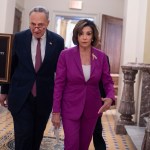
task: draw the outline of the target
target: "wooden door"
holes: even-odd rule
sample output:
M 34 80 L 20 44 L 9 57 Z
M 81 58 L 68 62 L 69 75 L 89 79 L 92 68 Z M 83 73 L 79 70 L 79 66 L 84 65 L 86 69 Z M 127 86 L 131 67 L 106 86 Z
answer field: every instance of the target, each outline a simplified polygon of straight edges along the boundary
M 16 8 L 15 7 L 15 11 L 14 24 L 13 33 L 19 32 L 21 27 L 21 22 L 22 12 Z
M 101 49 L 108 55 L 110 63 L 111 73 L 112 74 L 119 74 L 120 64 L 121 49 L 122 35 L 122 26 L 123 20 L 119 18 L 111 17 L 112 16 L 103 15 L 102 18 L 102 19 L 101 38 Z

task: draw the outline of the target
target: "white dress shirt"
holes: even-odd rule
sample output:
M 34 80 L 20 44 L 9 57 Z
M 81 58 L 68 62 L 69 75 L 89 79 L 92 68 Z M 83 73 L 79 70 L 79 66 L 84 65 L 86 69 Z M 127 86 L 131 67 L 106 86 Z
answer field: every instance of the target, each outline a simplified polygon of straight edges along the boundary
M 85 79 L 85 81 L 88 81 L 90 77 L 91 67 L 91 65 L 82 65 L 83 72 Z

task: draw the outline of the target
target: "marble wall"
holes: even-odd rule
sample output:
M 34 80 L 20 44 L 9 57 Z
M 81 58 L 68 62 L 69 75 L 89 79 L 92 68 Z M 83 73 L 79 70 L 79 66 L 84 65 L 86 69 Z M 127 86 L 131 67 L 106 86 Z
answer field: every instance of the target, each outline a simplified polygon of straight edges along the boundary
M 142 127 L 145 126 L 145 122 L 144 117 L 146 117 L 150 114 L 148 113 L 150 110 L 150 76 L 149 72 L 143 71 L 142 74 L 142 80 L 141 78 L 142 82 L 141 97 L 140 110 L 139 125 L 140 126 Z

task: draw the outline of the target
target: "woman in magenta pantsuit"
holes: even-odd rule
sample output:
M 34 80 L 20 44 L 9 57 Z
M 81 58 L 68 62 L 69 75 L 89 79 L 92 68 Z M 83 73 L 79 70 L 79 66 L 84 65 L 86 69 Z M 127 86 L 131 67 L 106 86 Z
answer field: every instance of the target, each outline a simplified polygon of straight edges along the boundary
M 65 138 L 64 143 L 65 150 L 88 150 L 88 149 L 96 123 L 99 115 L 110 107 L 112 102 L 114 99 L 114 91 L 112 79 L 110 75 L 108 62 L 105 54 L 101 51 L 93 47 L 97 44 L 98 38 L 98 31 L 94 23 L 89 20 L 85 19 L 79 21 L 76 25 L 73 31 L 73 41 L 76 46 L 62 51 L 59 58 L 57 66 L 56 77 L 55 81 L 54 96 L 53 109 L 52 122 L 55 128 L 59 128 L 61 119 L 63 124 Z M 106 98 L 102 99 L 101 94 L 99 90 L 99 82 L 102 81 L 106 92 Z M 104 105 L 102 107 L 102 100 L 104 101 Z

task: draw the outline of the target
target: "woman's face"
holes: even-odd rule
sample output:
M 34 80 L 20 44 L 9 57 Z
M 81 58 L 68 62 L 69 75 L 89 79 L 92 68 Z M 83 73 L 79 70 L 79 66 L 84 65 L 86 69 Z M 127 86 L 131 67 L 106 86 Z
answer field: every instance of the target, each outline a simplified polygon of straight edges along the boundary
M 80 33 L 78 35 L 78 42 L 80 47 L 86 48 L 91 47 L 91 43 L 93 39 L 93 35 L 92 28 L 88 26 L 87 26 L 85 27 L 84 27 Z

